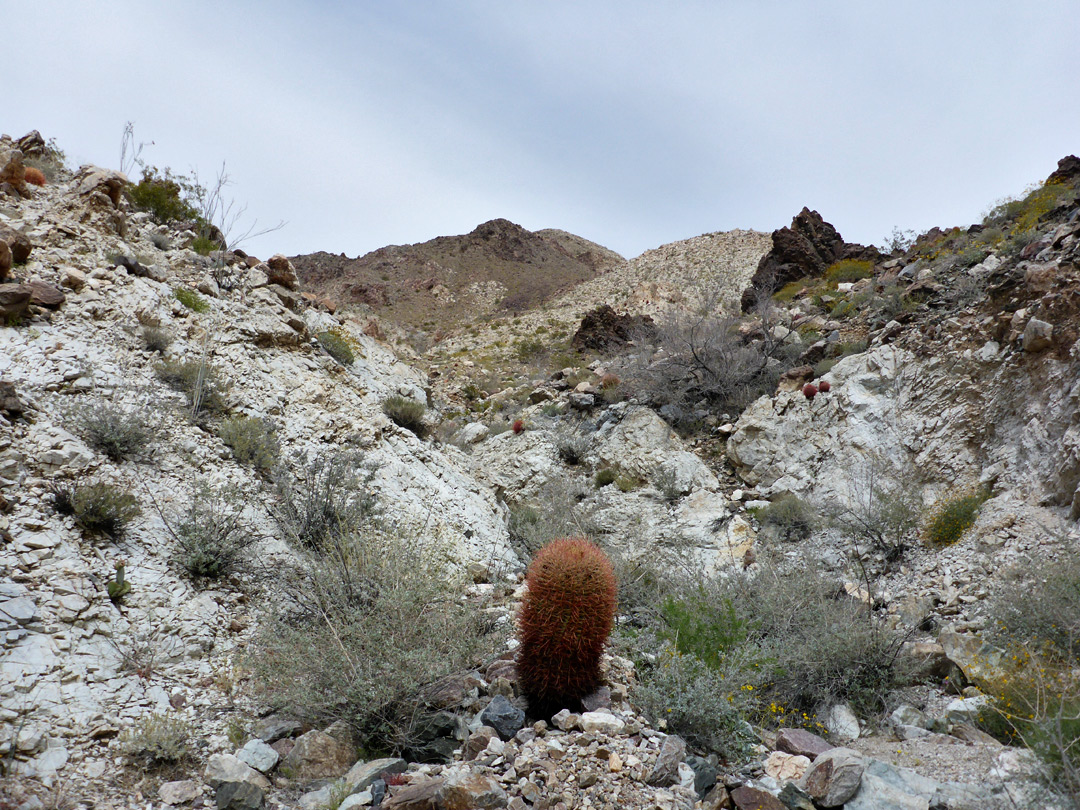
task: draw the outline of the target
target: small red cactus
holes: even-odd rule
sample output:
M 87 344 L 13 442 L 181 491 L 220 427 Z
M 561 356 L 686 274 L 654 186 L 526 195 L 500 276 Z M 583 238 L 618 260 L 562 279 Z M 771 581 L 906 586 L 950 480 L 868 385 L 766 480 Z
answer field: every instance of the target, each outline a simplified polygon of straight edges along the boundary
M 539 551 L 528 570 L 526 580 L 528 588 L 519 616 L 519 647 L 517 661 L 519 681 L 534 717 L 547 717 L 561 708 L 580 709 L 581 700 L 600 685 L 600 659 L 613 623 L 616 606 L 616 580 L 611 563 L 601 549 L 586 538 L 565 538 L 551 541 Z
M 34 167 L 26 167 L 24 176 L 25 182 L 38 186 L 44 186 L 46 183 L 46 178 L 42 171 Z
M 812 400 L 817 394 L 819 390 L 818 387 L 811 383 L 807 383 L 802 389 L 802 393 L 808 400 Z
M 513 422 L 512 427 L 512 432 L 515 434 L 520 434 L 524 429 L 524 425 L 523 420 L 518 419 Z
M 606 390 L 614 388 L 620 385 L 621 381 L 619 377 L 612 373 L 605 373 L 600 380 L 600 385 L 601 389 Z
M 831 389 L 831 384 L 825 380 L 820 380 L 817 385 L 818 391 L 821 393 L 828 393 Z

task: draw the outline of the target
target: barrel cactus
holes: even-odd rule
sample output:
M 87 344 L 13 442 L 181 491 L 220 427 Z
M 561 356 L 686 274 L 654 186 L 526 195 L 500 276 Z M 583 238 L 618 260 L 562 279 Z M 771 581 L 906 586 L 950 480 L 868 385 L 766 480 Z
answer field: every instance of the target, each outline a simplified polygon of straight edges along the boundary
M 519 646 L 517 664 L 519 681 L 533 717 L 546 717 L 562 708 L 580 710 L 581 700 L 600 685 L 600 659 L 613 623 L 616 606 L 616 582 L 611 563 L 601 549 L 586 538 L 564 538 L 550 542 L 539 551 L 527 572 L 527 591 L 519 616 Z

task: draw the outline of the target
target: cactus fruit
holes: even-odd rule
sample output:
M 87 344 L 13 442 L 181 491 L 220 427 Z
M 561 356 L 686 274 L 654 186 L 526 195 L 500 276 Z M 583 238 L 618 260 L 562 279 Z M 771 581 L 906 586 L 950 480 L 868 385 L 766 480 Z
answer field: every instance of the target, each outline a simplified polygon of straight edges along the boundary
M 831 388 L 831 384 L 825 380 L 820 380 L 817 385 L 818 391 L 821 393 L 828 393 Z
M 600 659 L 613 623 L 616 606 L 616 582 L 611 563 L 601 549 L 586 538 L 565 538 L 551 541 L 539 551 L 528 570 L 526 580 L 528 588 L 519 616 L 519 647 L 517 661 L 519 682 L 529 702 L 530 713 L 535 717 L 547 717 L 562 708 L 580 710 L 581 700 L 600 685 Z
M 802 388 L 802 392 L 806 399 L 811 400 L 815 397 L 819 390 L 818 387 L 811 383 L 808 383 Z
M 114 602 L 118 602 L 131 591 L 131 584 L 125 581 L 125 563 L 122 559 L 115 563 L 115 579 L 107 583 L 107 590 L 110 600 Z

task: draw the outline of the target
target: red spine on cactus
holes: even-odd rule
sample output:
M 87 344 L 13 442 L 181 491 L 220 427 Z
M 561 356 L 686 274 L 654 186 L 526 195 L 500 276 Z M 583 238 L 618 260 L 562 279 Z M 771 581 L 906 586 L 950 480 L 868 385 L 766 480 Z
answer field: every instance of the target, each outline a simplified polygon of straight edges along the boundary
M 815 397 L 819 390 L 816 386 L 811 383 L 808 383 L 802 388 L 802 392 L 806 399 L 811 400 Z
M 512 427 L 512 432 L 515 434 L 520 434 L 524 429 L 524 425 L 523 420 L 518 419 L 513 422 Z
M 616 605 L 616 582 L 611 563 L 601 549 L 585 538 L 566 538 L 553 541 L 542 548 L 529 567 L 526 580 L 528 588 L 519 616 L 518 679 L 534 717 L 548 717 L 563 707 L 579 711 L 581 699 L 600 686 L 600 659 L 614 620 Z
M 831 384 L 826 380 L 820 380 L 817 385 L 819 393 L 825 393 L 829 392 L 831 388 Z

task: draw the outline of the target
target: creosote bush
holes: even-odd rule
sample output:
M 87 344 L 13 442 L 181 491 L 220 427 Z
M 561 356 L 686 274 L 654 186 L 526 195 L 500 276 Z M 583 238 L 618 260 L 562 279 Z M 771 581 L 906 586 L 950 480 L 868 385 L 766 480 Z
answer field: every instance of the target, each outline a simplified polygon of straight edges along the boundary
M 121 536 L 127 525 L 141 513 L 136 497 L 118 486 L 102 482 L 88 483 L 58 484 L 53 487 L 53 505 L 59 513 L 73 516 L 81 528 L 89 532 L 105 534 L 115 539 Z
M 157 437 L 157 426 L 149 409 L 138 405 L 125 405 L 104 399 L 97 400 L 71 409 L 69 417 L 76 430 L 91 447 L 103 453 L 112 461 L 118 462 L 144 454 Z
M 980 508 L 989 496 L 985 490 L 976 489 L 962 492 L 956 495 L 943 497 L 930 509 L 923 527 L 923 538 L 928 545 L 938 548 L 948 546 L 957 542 L 966 530 L 973 525 Z
M 118 749 L 131 762 L 151 769 L 183 762 L 191 757 L 191 729 L 185 721 L 166 715 L 153 714 L 137 719 L 133 726 L 122 732 L 118 740 Z
M 218 429 L 218 435 L 225 444 L 229 446 L 238 462 L 244 465 L 253 467 L 260 472 L 269 472 L 276 465 L 280 449 L 275 425 L 270 420 L 257 417 L 237 416 L 225 420 Z
M 199 220 L 199 213 L 189 200 L 194 189 L 194 183 L 187 177 L 173 174 L 170 169 L 161 170 L 151 166 L 145 166 L 139 183 L 128 188 L 127 193 L 132 204 L 139 210 L 148 212 L 158 224 L 166 224 L 172 222 Z
M 290 587 L 261 624 L 247 661 L 257 691 L 266 703 L 321 727 L 338 719 L 348 723 L 366 754 L 407 750 L 415 743 L 417 725 L 425 714 L 417 696 L 422 687 L 461 669 L 476 666 L 506 641 L 485 618 L 479 605 L 460 602 L 461 584 L 447 564 L 448 552 L 429 539 L 423 544 L 409 528 L 368 526 L 359 532 L 336 535 L 324 550 L 303 553 L 301 565 L 289 573 Z
M 194 579 L 220 580 L 244 569 L 250 549 L 258 539 L 243 513 L 243 499 L 236 489 L 214 490 L 204 483 L 198 483 L 192 490 L 187 509 L 168 524 L 175 541 L 174 560 L 181 569 Z
M 174 297 L 185 307 L 197 313 L 206 313 L 209 309 L 209 304 L 195 291 L 182 287 L 177 286 L 173 291 Z
M 836 262 L 826 269 L 825 274 L 826 280 L 836 283 L 852 282 L 873 276 L 873 262 L 860 260 L 847 259 Z
M 344 366 L 351 366 L 355 361 L 355 354 L 350 342 L 340 329 L 319 332 L 316 337 L 319 343 L 335 361 Z
M 385 400 L 382 407 L 383 411 L 395 424 L 412 432 L 419 438 L 424 438 L 427 434 L 428 430 L 424 420 L 426 409 L 425 405 L 407 397 L 393 396 Z

